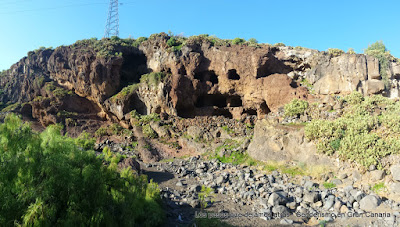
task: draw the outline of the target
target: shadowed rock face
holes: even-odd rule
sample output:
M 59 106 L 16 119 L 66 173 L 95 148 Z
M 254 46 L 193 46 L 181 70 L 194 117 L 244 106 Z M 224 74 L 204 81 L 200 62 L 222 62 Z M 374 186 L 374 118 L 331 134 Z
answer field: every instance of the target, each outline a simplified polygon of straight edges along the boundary
M 0 96 L 2 103 L 30 103 L 35 97 L 44 95 L 43 88 L 47 82 L 54 81 L 56 85 L 71 91 L 96 107 L 91 109 L 101 118 L 112 118 L 129 121 L 128 113 L 135 108 L 140 114 L 158 113 L 162 112 L 183 117 L 208 116 L 222 116 L 238 119 L 253 115 L 260 117 L 277 109 L 295 98 L 306 99 L 310 96 L 307 89 L 296 82 L 306 79 L 313 87 L 315 93 L 321 95 L 348 93 L 357 90 L 362 92 L 366 95 L 382 93 L 394 97 L 398 96 L 400 73 L 400 63 L 391 61 L 387 74 L 391 82 L 391 87 L 385 87 L 380 75 L 379 60 L 366 55 L 346 54 L 336 57 L 315 50 L 286 47 L 273 47 L 266 45 L 255 47 L 241 45 L 215 46 L 206 41 L 198 43 L 192 42 L 185 45 L 177 52 L 172 51 L 166 44 L 169 38 L 166 34 L 159 34 L 140 44 L 137 48 L 132 46 L 113 46 L 114 50 L 123 55 L 102 58 L 95 49 L 82 44 L 60 47 L 54 50 L 43 50 L 30 54 L 14 65 L 0 78 L 0 82 L 3 92 Z M 127 85 L 140 82 L 141 75 L 149 72 L 164 72 L 169 76 L 160 83 L 155 85 L 140 83 L 135 91 L 118 101 L 110 98 Z M 65 98 L 66 106 L 73 107 L 74 103 Z M 42 115 L 35 115 L 38 119 Z M 34 108 L 33 112 L 39 112 Z

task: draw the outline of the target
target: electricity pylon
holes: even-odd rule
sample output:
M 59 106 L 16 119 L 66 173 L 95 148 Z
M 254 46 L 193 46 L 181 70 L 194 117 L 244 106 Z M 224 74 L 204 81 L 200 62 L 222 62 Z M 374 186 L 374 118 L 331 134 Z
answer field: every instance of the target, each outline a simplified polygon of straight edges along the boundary
M 107 22 L 104 35 L 104 38 L 109 38 L 112 36 L 119 36 L 119 23 L 118 4 L 118 0 L 110 0 Z

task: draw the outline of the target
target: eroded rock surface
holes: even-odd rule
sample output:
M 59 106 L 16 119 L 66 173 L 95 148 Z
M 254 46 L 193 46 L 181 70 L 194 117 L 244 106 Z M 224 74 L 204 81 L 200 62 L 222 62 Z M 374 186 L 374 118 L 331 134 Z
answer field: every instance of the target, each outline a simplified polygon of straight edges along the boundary
M 133 110 L 143 114 L 164 112 L 168 114 L 183 117 L 206 116 L 221 116 L 238 119 L 254 115 L 260 118 L 289 102 L 294 98 L 306 99 L 310 97 L 309 89 L 320 95 L 349 93 L 356 90 L 369 94 L 385 94 L 392 97 L 398 96 L 400 73 L 400 63 L 390 62 L 387 72 L 388 85 L 382 80 L 381 66 L 376 58 L 360 54 L 343 54 L 336 57 L 326 53 L 304 48 L 278 47 L 266 45 L 251 46 L 239 45 L 217 46 L 206 40 L 199 42 L 189 42 L 176 52 L 167 46 L 168 35 L 161 33 L 150 38 L 136 47 L 127 45 L 106 45 L 102 48 L 111 49 L 115 54 L 103 57 L 99 42 L 91 47 L 90 40 L 78 42 L 70 46 L 62 46 L 52 50 L 48 49 L 32 52 L 8 70 L 0 79 L 0 83 L 3 89 L 0 99 L 3 103 L 26 103 L 41 95 L 40 90 L 48 82 L 53 81 L 60 86 L 95 104 L 99 107 L 97 115 L 104 118 L 129 121 L 126 114 Z M 151 85 L 140 83 L 137 89 L 121 100 L 111 98 L 129 84 L 139 83 L 142 75 L 150 72 L 163 72 L 168 76 L 159 83 Z M 307 80 L 308 89 L 304 85 Z

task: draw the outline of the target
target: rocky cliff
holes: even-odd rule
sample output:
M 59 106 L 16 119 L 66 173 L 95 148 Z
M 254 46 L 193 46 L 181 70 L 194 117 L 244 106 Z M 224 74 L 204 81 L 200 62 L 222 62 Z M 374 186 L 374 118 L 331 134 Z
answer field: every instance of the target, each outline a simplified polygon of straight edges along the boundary
M 13 104 L 20 111 L 39 120 L 44 124 L 59 122 L 66 119 L 57 115 L 60 111 L 86 113 L 88 118 L 99 120 L 115 119 L 129 126 L 129 113 L 134 110 L 141 114 L 164 113 L 181 117 L 208 116 L 224 116 L 228 118 L 241 119 L 254 115 L 261 117 L 268 113 L 277 109 L 295 98 L 306 99 L 316 95 L 343 94 L 358 90 L 366 95 L 379 93 L 392 97 L 399 97 L 400 62 L 391 61 L 388 68 L 383 69 L 374 57 L 358 54 L 344 54 L 336 56 L 310 49 L 265 45 L 218 45 L 204 37 L 189 38 L 178 48 L 168 43 L 171 37 L 161 32 L 144 41 L 112 39 L 106 40 L 82 40 L 70 46 L 61 46 L 54 50 L 48 49 L 29 52 L 27 56 L 14 65 L 0 77 L 1 92 L 0 101 L 4 104 Z M 386 85 L 382 79 L 382 69 L 390 82 Z M 161 72 L 161 77 L 153 81 L 155 72 Z M 49 98 L 57 101 L 60 105 L 50 105 Z M 142 78 L 143 74 L 147 75 L 147 81 Z M 48 83 L 52 83 L 52 89 L 48 88 Z

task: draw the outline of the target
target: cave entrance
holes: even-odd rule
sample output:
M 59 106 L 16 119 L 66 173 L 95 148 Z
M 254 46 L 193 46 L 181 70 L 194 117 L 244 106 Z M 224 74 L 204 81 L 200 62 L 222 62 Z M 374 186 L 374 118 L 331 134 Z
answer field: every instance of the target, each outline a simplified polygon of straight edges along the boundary
M 223 116 L 227 118 L 232 119 L 233 117 L 230 111 L 226 109 L 220 108 L 216 109 L 213 113 L 213 116 Z
M 245 109 L 243 112 L 243 114 L 252 115 L 257 115 L 257 110 L 253 108 L 247 108 L 249 109 Z
M 234 95 L 232 96 L 228 96 L 227 101 L 227 106 L 230 107 L 241 107 L 242 105 L 242 100 L 240 96 L 238 95 Z
M 265 115 L 271 112 L 271 111 L 265 101 L 260 105 L 260 113 L 261 115 Z
M 139 83 L 141 75 L 148 73 L 149 71 L 147 67 L 147 60 L 146 56 L 142 53 L 133 53 L 129 54 L 124 54 L 123 57 L 124 60 L 122 65 L 120 71 L 121 89 L 122 88 L 129 84 L 135 83 Z
M 204 107 L 212 106 L 216 106 L 220 108 L 226 107 L 227 105 L 227 101 L 226 97 L 220 94 L 208 94 L 206 95 L 202 95 L 198 97 L 195 103 L 195 107 L 199 108 Z
M 142 100 L 141 101 L 139 97 L 136 93 L 132 93 L 134 94 L 129 98 L 129 102 L 126 109 L 125 108 L 124 113 L 128 112 L 134 109 L 135 110 L 141 115 L 145 115 L 149 114 L 147 110 L 147 106 L 145 104 Z
M 215 72 L 216 71 L 210 70 L 209 71 L 205 71 L 199 72 L 194 74 L 194 78 L 200 81 L 200 82 L 204 82 L 209 81 L 214 85 L 214 84 L 218 84 L 218 77 Z
M 278 59 L 271 53 L 267 55 L 268 59 L 264 62 L 266 63 L 261 64 L 259 68 L 257 68 L 257 73 L 256 77 L 257 79 L 269 76 L 270 75 L 278 73 L 279 74 L 287 74 L 292 71 L 293 71 L 293 68 L 289 66 L 284 64 L 284 62 Z
M 231 69 L 229 70 L 228 71 L 228 79 L 233 80 L 238 80 L 240 79 L 240 75 L 238 75 L 236 69 Z

